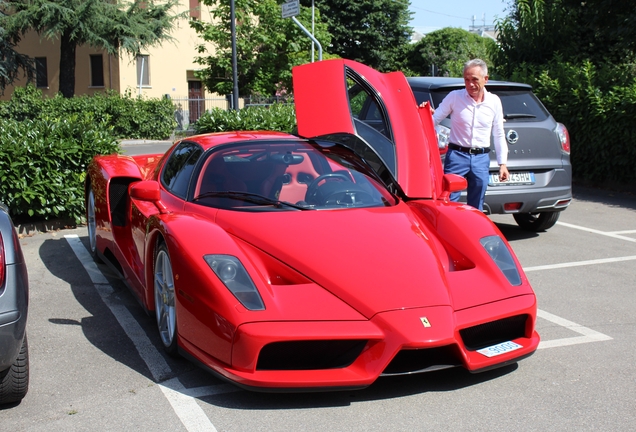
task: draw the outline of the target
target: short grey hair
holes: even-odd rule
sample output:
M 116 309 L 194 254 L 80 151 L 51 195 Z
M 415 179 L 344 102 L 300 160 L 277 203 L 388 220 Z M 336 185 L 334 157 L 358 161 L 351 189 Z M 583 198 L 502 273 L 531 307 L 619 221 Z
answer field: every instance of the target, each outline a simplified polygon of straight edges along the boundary
M 481 59 L 476 58 L 468 61 L 464 64 L 464 68 L 463 71 L 466 72 L 466 70 L 475 67 L 480 67 L 483 73 L 483 77 L 488 75 L 488 68 L 486 62 Z

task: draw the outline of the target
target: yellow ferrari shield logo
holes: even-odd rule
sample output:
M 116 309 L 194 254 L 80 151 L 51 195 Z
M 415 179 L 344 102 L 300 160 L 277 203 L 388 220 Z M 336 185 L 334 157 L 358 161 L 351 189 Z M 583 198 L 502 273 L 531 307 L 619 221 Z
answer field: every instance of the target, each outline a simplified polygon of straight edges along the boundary
M 427 317 L 420 317 L 421 321 L 425 328 L 426 327 L 431 327 L 431 323 L 429 321 Z

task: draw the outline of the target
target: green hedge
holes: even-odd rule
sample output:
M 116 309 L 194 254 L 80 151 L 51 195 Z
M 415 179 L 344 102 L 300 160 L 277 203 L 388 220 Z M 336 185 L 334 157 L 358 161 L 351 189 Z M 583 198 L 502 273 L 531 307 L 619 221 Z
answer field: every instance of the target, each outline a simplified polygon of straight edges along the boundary
M 563 62 L 557 59 L 545 67 L 520 67 L 511 80 L 526 82 L 532 85 L 535 92 L 555 118 L 567 126 L 571 140 L 571 156 L 574 178 L 590 185 L 601 186 L 636 186 L 636 93 L 636 71 L 633 65 L 620 66 L 610 65 L 602 68 L 596 67 L 589 62 L 574 64 Z
M 249 107 L 238 110 L 223 110 L 218 108 L 205 112 L 194 125 L 194 129 L 196 133 L 203 133 L 242 130 L 246 131 L 261 130 L 266 130 L 286 132 L 290 133 L 295 129 L 296 121 L 294 106 L 293 104 L 286 104 L 276 103 L 269 106 Z
M 176 127 L 176 121 L 174 117 L 174 105 L 170 99 L 143 99 L 132 97 L 130 92 L 120 95 L 114 92 L 100 93 L 93 96 L 78 96 L 66 99 L 59 94 L 52 98 L 43 98 L 41 91 L 30 85 L 23 88 L 16 88 L 10 101 L 0 104 L 0 117 L 11 118 L 17 120 L 34 119 L 53 116 L 63 118 L 77 114 L 88 112 L 93 114 L 96 120 L 103 121 L 112 126 L 112 132 L 115 137 L 123 139 L 147 139 L 162 140 L 170 137 Z
M 83 184 L 87 165 L 95 155 L 115 153 L 120 148 L 117 139 L 113 136 L 112 129 L 89 112 L 67 116 L 63 119 L 42 117 L 35 119 L 14 120 L 0 118 L 0 200 L 6 203 L 17 223 L 25 220 L 72 219 L 78 223 L 82 220 L 84 212 L 84 199 Z
M 84 198 L 83 185 L 86 168 L 95 155 L 119 152 L 119 139 L 165 139 L 172 134 L 176 125 L 174 118 L 174 107 L 170 99 L 159 99 L 147 100 L 134 98 L 128 93 L 122 96 L 112 93 L 76 97 L 67 99 L 60 96 L 44 99 L 41 91 L 32 86 L 16 88 L 9 101 L 0 102 L 0 200 L 6 203 L 16 221 L 59 219 L 71 219 L 80 224 L 84 215 Z

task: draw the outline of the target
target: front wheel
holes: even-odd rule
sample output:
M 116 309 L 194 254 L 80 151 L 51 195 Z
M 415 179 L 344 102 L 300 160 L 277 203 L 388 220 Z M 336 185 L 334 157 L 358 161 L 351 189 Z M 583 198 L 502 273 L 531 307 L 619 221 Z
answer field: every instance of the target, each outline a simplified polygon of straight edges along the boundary
M 156 318 L 160 337 L 165 350 L 169 355 L 176 355 L 177 351 L 177 324 L 176 309 L 175 292 L 173 272 L 170 258 L 166 244 L 162 242 L 159 246 L 155 255 L 154 266 L 154 293 Z
M 554 226 L 559 218 L 561 211 L 555 212 L 522 213 L 512 214 L 518 225 L 524 230 L 536 232 L 544 231 Z
M 0 404 L 4 404 L 20 402 L 27 395 L 29 380 L 29 369 L 28 346 L 26 333 L 18 356 L 14 363 L 8 370 L 0 372 Z

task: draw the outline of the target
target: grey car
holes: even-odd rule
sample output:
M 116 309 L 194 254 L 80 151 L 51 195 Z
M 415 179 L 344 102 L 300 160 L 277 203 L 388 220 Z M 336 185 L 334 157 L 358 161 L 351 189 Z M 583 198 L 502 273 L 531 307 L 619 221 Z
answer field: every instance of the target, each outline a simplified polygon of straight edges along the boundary
M 572 179 L 570 159 L 570 142 L 566 127 L 555 120 L 535 95 L 528 84 L 499 81 L 488 81 L 486 86 L 487 90 L 499 96 L 502 102 L 505 120 L 504 127 L 509 150 L 508 162 L 507 166 L 511 174 L 511 180 L 505 183 L 500 183 L 497 176 L 498 168 L 494 151 L 490 152 L 491 160 L 490 170 L 491 178 L 485 197 L 484 211 L 489 214 L 512 214 L 517 223 L 521 228 L 533 231 L 543 231 L 553 226 L 557 221 L 561 212 L 569 206 L 572 196 Z M 418 104 L 428 100 L 436 108 L 451 90 L 465 88 L 463 78 L 421 77 L 407 78 Z M 450 119 L 446 118 L 437 128 L 439 142 L 441 153 L 445 153 L 450 131 Z M 465 192 L 461 199 L 465 200 Z
M 28 390 L 29 374 L 28 346 L 26 332 L 26 326 L 28 306 L 28 278 L 26 265 L 16 231 L 6 206 L 0 202 L 0 404 L 17 403 L 24 398 Z
M 499 96 L 502 102 L 505 120 L 504 127 L 509 149 L 508 163 L 511 179 L 504 183 L 499 182 L 495 151 L 491 151 L 490 182 L 486 192 L 484 210 L 488 214 L 512 214 L 520 228 L 532 231 L 543 231 L 553 226 L 557 221 L 561 212 L 570 204 L 572 196 L 571 185 L 570 142 L 566 127 L 556 121 L 533 93 L 531 86 L 519 83 L 498 81 L 488 81 L 487 90 Z M 463 78 L 421 77 L 410 77 L 408 81 L 414 94 L 417 104 L 427 101 L 436 108 L 450 91 L 465 88 Z M 357 118 L 385 134 L 380 109 L 360 88 L 354 87 L 348 93 Z M 437 128 L 438 142 L 442 159 L 446 153 L 450 129 L 450 118 L 446 118 Z M 465 202 L 466 196 L 464 191 L 460 200 Z

